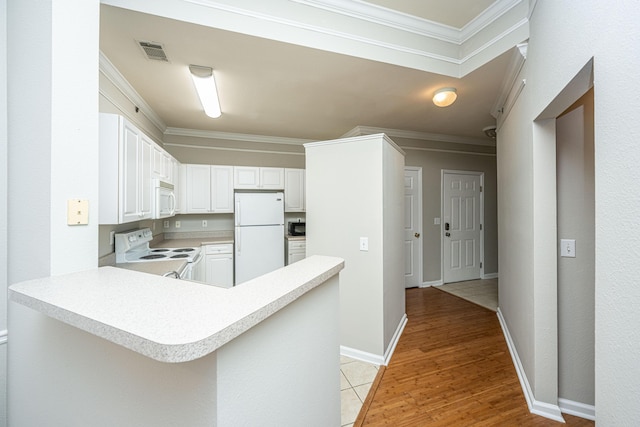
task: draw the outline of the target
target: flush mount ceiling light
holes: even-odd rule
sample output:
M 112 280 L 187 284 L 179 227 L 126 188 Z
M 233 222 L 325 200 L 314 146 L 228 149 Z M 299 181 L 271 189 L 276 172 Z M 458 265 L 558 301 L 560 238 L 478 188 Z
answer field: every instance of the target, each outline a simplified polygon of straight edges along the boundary
M 457 97 L 457 93 L 455 88 L 451 87 L 445 87 L 447 88 L 442 88 L 436 91 L 433 97 L 433 102 L 436 106 L 441 107 L 445 107 L 449 106 L 454 103 Z
M 221 110 L 219 102 L 215 80 L 213 74 L 213 69 L 209 67 L 194 65 L 190 65 L 189 68 L 193 82 L 206 115 L 212 118 L 217 118 L 221 116 Z

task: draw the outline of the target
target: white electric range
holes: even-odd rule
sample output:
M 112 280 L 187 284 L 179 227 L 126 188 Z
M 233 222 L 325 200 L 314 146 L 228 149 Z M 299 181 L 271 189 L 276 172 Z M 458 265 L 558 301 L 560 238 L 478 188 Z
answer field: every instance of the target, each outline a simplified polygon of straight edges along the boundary
M 204 269 L 203 256 L 199 247 L 167 248 L 150 248 L 149 243 L 153 238 L 152 231 L 148 228 L 143 228 L 115 234 L 115 250 L 117 263 L 156 262 L 184 260 L 188 263 L 186 267 L 179 275 L 176 271 L 176 276 L 182 279 L 200 281 L 204 281 Z

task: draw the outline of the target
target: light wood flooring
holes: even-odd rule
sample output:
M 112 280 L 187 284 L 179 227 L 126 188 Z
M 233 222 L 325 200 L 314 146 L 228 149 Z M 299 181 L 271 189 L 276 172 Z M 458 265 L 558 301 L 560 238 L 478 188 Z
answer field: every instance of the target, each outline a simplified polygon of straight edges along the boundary
M 566 425 L 530 413 L 524 397 L 495 312 L 489 310 L 434 288 L 414 288 L 406 290 L 406 305 L 408 322 L 389 365 L 381 367 L 354 426 L 473 426 L 594 426 L 594 422 L 565 414 Z

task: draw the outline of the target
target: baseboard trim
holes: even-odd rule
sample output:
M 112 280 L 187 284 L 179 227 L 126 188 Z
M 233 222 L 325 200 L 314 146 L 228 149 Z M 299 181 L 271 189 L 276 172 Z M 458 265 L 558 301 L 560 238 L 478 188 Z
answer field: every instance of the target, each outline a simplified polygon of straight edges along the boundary
M 401 335 L 408 320 L 408 319 L 405 313 L 400 321 L 392 339 L 384 355 L 379 355 L 367 352 L 341 345 L 340 348 L 340 354 L 344 356 L 359 360 L 365 362 L 381 366 L 387 366 L 392 356 Z
M 488 274 L 483 274 L 481 278 L 481 279 L 485 280 L 492 279 L 498 279 L 499 277 L 499 273 L 490 273 Z
M 434 286 L 439 286 L 444 284 L 442 280 L 437 280 L 435 281 L 424 282 L 418 287 L 423 288 Z
M 515 368 L 526 402 L 531 413 L 560 422 L 565 422 L 559 406 L 536 400 L 532 391 L 519 357 L 514 343 L 509 332 L 500 308 L 498 308 L 497 315 Z
M 561 412 L 567 414 L 572 415 L 586 419 L 595 421 L 595 416 L 596 414 L 594 405 L 591 405 L 573 401 L 562 398 L 558 399 Z
M 405 312 L 402 317 L 386 350 L 384 357 L 384 366 L 388 366 L 388 365 L 393 354 L 404 329 L 408 320 Z

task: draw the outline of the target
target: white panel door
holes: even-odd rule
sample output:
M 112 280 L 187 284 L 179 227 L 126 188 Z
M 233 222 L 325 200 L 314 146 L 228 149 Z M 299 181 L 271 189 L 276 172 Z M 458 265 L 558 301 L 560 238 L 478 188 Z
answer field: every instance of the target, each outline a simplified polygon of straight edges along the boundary
M 481 235 L 481 174 L 449 173 L 443 173 L 443 222 L 442 226 L 443 238 L 444 272 L 444 283 L 480 279 L 481 267 L 480 247 Z
M 404 213 L 404 249 L 405 271 L 405 287 L 407 288 L 420 286 L 422 281 L 422 230 L 421 207 L 421 193 L 420 170 L 416 168 L 406 168 L 404 174 L 404 202 L 405 206 Z

